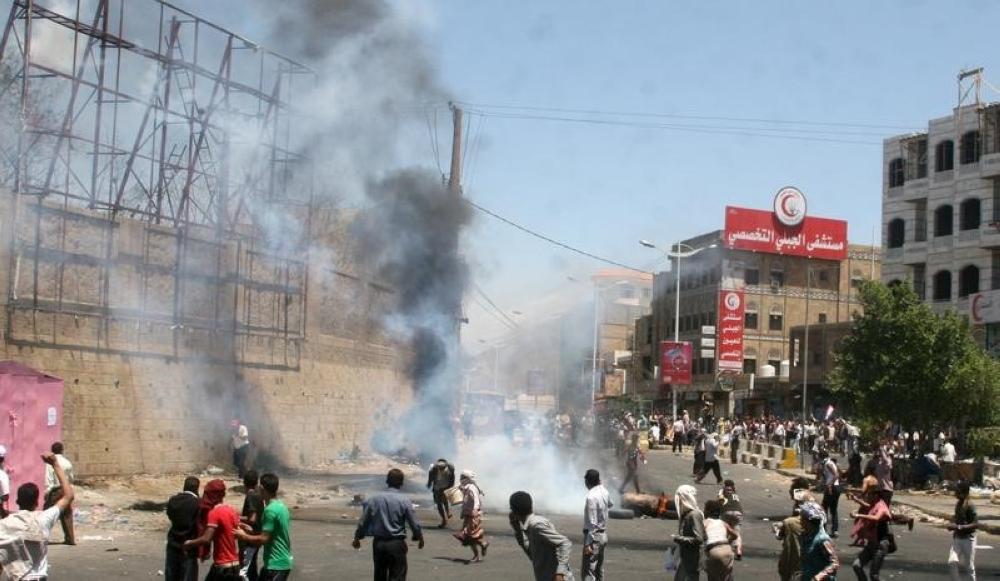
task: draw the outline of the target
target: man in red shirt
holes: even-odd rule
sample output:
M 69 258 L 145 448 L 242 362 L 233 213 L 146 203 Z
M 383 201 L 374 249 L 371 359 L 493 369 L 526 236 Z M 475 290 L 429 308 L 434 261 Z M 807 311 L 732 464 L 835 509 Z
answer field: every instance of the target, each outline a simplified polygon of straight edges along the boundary
M 197 538 L 184 542 L 184 548 L 189 549 L 212 544 L 213 564 L 204 581 L 239 581 L 240 562 L 235 533 L 240 525 L 240 516 L 236 509 L 222 502 L 225 496 L 226 488 L 224 481 L 216 479 L 209 482 L 204 488 L 203 507 L 211 507 L 207 515 L 204 532 Z

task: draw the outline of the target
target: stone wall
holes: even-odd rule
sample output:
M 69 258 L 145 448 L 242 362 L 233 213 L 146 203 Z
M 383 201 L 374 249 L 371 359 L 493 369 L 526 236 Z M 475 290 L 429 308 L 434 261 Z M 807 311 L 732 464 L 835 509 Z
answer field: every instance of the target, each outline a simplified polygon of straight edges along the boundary
M 118 217 L 114 220 L 85 210 L 42 205 L 34 198 L 22 198 L 16 207 L 12 195 L 0 195 L 0 286 L 3 290 L 0 326 L 3 332 L 0 358 L 13 359 L 65 380 L 64 440 L 80 474 L 93 475 L 181 471 L 228 462 L 228 423 L 235 416 L 244 418 L 259 449 L 296 468 L 325 463 L 356 445 L 367 449 L 374 429 L 390 424 L 410 399 L 410 384 L 404 372 L 407 355 L 378 324 L 392 300 L 392 291 L 365 276 L 331 249 L 320 262 L 301 252 L 280 256 L 261 248 L 260 242 L 245 236 L 221 236 L 209 229 L 179 229 Z M 317 233 L 312 239 L 335 239 L 329 231 Z

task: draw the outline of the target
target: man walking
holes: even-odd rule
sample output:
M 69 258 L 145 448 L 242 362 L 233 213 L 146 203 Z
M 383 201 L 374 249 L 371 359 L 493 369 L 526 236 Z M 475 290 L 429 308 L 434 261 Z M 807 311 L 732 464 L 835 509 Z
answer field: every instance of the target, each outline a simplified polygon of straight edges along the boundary
M 56 480 L 62 491 L 62 497 L 51 507 L 40 512 L 38 510 L 40 491 L 35 483 L 29 482 L 21 485 L 17 491 L 17 503 L 19 510 L 0 521 L 0 530 L 6 536 L 21 539 L 24 543 L 33 565 L 18 578 L 22 581 L 45 581 L 48 577 L 49 568 L 47 558 L 49 540 L 52 529 L 64 511 L 69 510 L 75 494 L 73 487 L 54 454 L 48 453 L 42 456 L 42 460 L 54 470 Z
M 235 508 L 223 502 L 226 492 L 224 480 L 216 479 L 207 483 L 204 492 L 204 507 L 208 509 L 204 532 L 196 538 L 185 542 L 182 548 L 189 550 L 211 544 L 213 563 L 204 581 L 239 581 L 240 561 L 236 539 L 236 531 L 240 526 L 240 517 Z
M 700 483 L 702 479 L 706 476 L 711 469 L 717 480 L 717 484 L 722 484 L 723 481 L 720 466 L 718 459 L 718 453 L 719 443 L 716 434 L 712 433 L 707 436 L 704 441 L 705 451 L 705 458 L 703 463 L 702 470 L 696 479 L 696 483 Z
M 45 500 L 43 508 L 47 509 L 55 505 L 62 496 L 63 492 L 56 478 L 54 470 L 51 465 L 46 465 L 45 478 L 46 489 L 45 494 Z M 61 442 L 56 442 L 49 448 L 71 483 L 74 481 L 73 464 L 63 455 L 64 447 Z M 75 545 L 72 505 L 70 509 L 63 512 L 60 518 L 61 526 L 64 536 L 64 545 Z
M 261 531 L 261 521 L 265 505 L 262 494 L 258 490 L 259 480 L 257 470 L 249 469 L 244 474 L 243 481 L 245 492 L 245 498 L 241 513 L 241 526 L 249 527 L 252 534 L 259 535 Z M 242 564 L 240 574 L 248 581 L 258 581 L 258 572 L 257 565 L 259 546 L 239 541 L 238 546 Z
M 369 498 L 364 504 L 362 515 L 357 527 L 352 545 L 356 549 L 360 549 L 362 539 L 370 535 L 373 539 L 374 581 L 405 581 L 407 573 L 407 562 L 406 525 L 410 527 L 413 540 L 417 542 L 419 550 L 424 548 L 424 541 L 421 528 L 415 516 L 412 502 L 400 492 L 404 479 L 404 473 L 398 469 L 393 469 L 388 472 L 386 480 L 387 489 Z
M 830 523 L 830 537 L 836 539 L 838 536 L 839 524 L 838 511 L 839 499 L 841 492 L 839 473 L 839 469 L 835 460 L 824 451 L 821 455 L 822 476 L 824 489 L 824 495 L 822 501 L 822 507 L 828 515 L 828 519 Z
M 672 450 L 675 454 L 679 452 L 683 452 L 683 447 L 686 434 L 686 428 L 683 419 L 678 418 L 673 424 Z
M 954 523 L 948 526 L 948 530 L 954 534 L 948 558 L 948 563 L 952 580 L 959 581 L 961 577 L 959 569 L 963 568 L 971 580 L 976 581 L 975 567 L 976 533 L 978 526 L 977 512 L 969 497 L 970 491 L 970 484 L 966 481 L 960 481 L 956 488 L 956 501 Z
M 535 581 L 572 581 L 573 577 L 569 564 L 572 545 L 568 538 L 558 532 L 549 520 L 533 513 L 533 500 L 528 492 L 519 491 L 512 494 L 509 499 L 510 510 L 509 521 L 514 532 L 516 541 L 532 562 Z
M 168 499 L 166 511 L 170 524 L 167 537 L 164 577 L 166 581 L 198 581 L 198 559 L 195 551 L 186 550 L 182 547 L 186 541 L 196 538 L 197 520 L 200 502 L 198 496 L 200 481 L 195 477 L 187 477 L 184 481 L 182 491 Z
M 258 494 L 266 506 L 263 510 L 259 532 L 255 534 L 242 529 L 237 531 L 237 539 L 250 546 L 264 546 L 263 555 L 264 566 L 259 575 L 260 581 L 288 581 L 293 566 L 294 560 L 291 550 L 290 533 L 290 514 L 285 504 L 277 498 L 279 483 L 279 477 L 272 473 L 266 473 L 260 477 Z
M 440 458 L 430 469 L 428 475 L 427 488 L 432 489 L 433 499 L 441 520 L 437 528 L 446 528 L 448 520 L 452 517 L 449 500 L 446 498 L 445 491 L 455 486 L 455 467 L 444 458 Z
M 601 483 L 600 474 L 596 469 L 590 469 L 585 472 L 584 481 L 588 491 L 585 501 L 583 555 L 581 573 L 585 581 L 602 581 L 605 548 L 608 541 L 606 530 L 607 526 L 609 510 L 614 506 L 609 493 Z

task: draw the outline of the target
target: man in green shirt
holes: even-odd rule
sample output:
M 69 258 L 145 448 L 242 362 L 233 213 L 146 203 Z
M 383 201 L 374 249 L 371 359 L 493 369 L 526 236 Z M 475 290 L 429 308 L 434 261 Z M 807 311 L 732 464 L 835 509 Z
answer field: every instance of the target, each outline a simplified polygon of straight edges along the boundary
M 237 538 L 247 544 L 264 546 L 263 555 L 264 566 L 259 575 L 259 581 L 288 581 L 294 561 L 291 551 L 290 534 L 290 514 L 285 504 L 276 498 L 279 484 L 279 477 L 271 472 L 260 476 L 259 491 L 262 499 L 266 505 L 262 516 L 260 534 L 255 534 L 246 530 L 236 530 Z

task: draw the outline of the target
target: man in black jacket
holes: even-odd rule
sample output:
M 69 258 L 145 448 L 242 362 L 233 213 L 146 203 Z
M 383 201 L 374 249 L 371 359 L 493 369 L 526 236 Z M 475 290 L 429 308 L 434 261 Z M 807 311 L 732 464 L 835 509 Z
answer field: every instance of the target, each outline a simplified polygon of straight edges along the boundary
M 438 528 L 446 528 L 447 522 L 452 516 L 448 499 L 446 498 L 445 491 L 455 486 L 455 469 L 453 465 L 448 463 L 446 459 L 441 458 L 430 468 L 428 476 L 427 487 L 433 491 L 433 498 L 438 512 L 441 518 L 441 522 Z
M 167 507 L 167 515 L 171 524 L 168 532 L 164 576 L 167 581 L 198 581 L 198 571 L 197 550 L 185 551 L 183 545 L 185 541 L 196 538 L 197 519 L 200 505 L 198 494 L 200 483 L 197 477 L 187 477 L 184 482 L 182 492 L 175 495 L 168 500 Z

